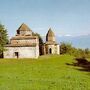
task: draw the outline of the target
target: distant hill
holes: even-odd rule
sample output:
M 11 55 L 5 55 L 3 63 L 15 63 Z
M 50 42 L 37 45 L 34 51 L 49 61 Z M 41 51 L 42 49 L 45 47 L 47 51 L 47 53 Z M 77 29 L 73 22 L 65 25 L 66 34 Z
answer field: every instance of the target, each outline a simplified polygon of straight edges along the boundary
M 70 36 L 66 36 L 56 37 L 57 42 L 60 42 L 58 43 L 63 42 L 68 42 L 72 43 L 72 45 L 78 48 L 90 48 L 90 35 L 81 35 L 83 36 L 78 36 L 74 37 Z
M 63 42 L 67 42 L 72 43 L 73 46 L 79 48 L 90 48 L 90 35 L 82 35 L 80 36 L 74 36 L 76 37 L 70 36 L 59 36 L 61 37 L 57 36 L 56 35 L 56 40 L 58 43 Z M 44 42 L 45 41 L 45 37 L 43 37 Z

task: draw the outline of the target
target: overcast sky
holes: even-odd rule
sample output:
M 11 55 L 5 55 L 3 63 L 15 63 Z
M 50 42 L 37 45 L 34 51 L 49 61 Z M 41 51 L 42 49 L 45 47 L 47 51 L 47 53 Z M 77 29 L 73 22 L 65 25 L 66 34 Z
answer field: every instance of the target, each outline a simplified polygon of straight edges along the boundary
M 24 23 L 28 25 L 33 31 L 38 33 L 42 35 L 45 35 L 50 27 L 51 27 L 53 31 L 54 31 L 56 35 L 60 36 L 65 35 L 73 35 L 71 36 L 83 35 L 90 34 L 90 0 L 0 0 L 0 21 L 3 25 L 4 24 L 8 31 L 9 36 L 12 36 L 16 34 L 16 31 L 21 24 Z

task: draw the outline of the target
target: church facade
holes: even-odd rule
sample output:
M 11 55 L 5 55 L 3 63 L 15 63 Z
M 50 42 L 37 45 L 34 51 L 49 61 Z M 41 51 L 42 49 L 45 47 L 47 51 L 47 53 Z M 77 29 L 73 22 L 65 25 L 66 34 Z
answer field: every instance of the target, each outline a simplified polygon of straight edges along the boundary
M 16 36 L 15 36 L 10 39 L 10 43 L 6 45 L 5 46 L 6 51 L 4 51 L 4 58 L 38 58 L 39 56 L 39 52 L 40 48 L 39 47 L 39 38 L 38 36 L 33 34 L 33 32 L 27 25 L 23 23 L 18 29 L 16 33 Z M 59 44 L 57 44 L 55 40 L 55 36 L 51 29 L 50 28 L 46 36 L 46 42 L 45 42 L 43 46 L 42 44 L 43 54 L 60 54 L 59 49 Z

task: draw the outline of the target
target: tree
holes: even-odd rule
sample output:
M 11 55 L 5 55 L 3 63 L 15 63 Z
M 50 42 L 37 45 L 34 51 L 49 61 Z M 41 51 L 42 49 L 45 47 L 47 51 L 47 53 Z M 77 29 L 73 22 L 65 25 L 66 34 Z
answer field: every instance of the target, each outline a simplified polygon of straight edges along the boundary
M 8 42 L 8 38 L 7 31 L 4 26 L 5 25 L 0 24 L 0 57 L 5 49 L 4 47 L 6 43 L 7 45 Z
M 44 43 L 42 37 L 41 38 L 40 34 L 36 33 L 33 33 L 33 35 L 38 36 L 39 40 L 39 54 L 42 55 L 43 55 L 43 49 L 42 51 L 43 48 L 42 47 Z
M 65 53 L 71 54 L 72 46 L 70 43 L 66 43 L 62 42 L 60 46 L 60 53 L 63 54 L 67 54 Z
M 89 48 L 84 49 L 72 47 L 73 46 L 69 43 L 62 42 L 60 46 L 60 54 L 67 54 L 75 56 L 77 58 L 90 58 L 90 52 Z
M 89 48 L 86 48 L 85 50 L 85 54 L 89 54 L 90 52 Z
M 85 56 L 88 58 L 90 58 L 90 49 L 88 48 L 87 48 L 83 51 L 85 52 Z

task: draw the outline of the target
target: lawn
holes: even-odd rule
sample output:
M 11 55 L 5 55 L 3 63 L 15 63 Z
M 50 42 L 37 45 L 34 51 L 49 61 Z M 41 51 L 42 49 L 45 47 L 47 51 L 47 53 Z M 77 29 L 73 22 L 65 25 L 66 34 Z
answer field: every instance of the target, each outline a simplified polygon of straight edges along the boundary
M 73 58 L 74 58 L 73 56 L 65 55 L 45 55 L 47 56 L 42 56 L 38 58 L 40 59 L 0 59 L 0 90 L 90 90 L 90 72 L 84 71 L 79 71 L 80 67 L 77 67 L 70 65 L 65 64 L 68 63 L 72 64 L 72 62 L 74 62 Z

